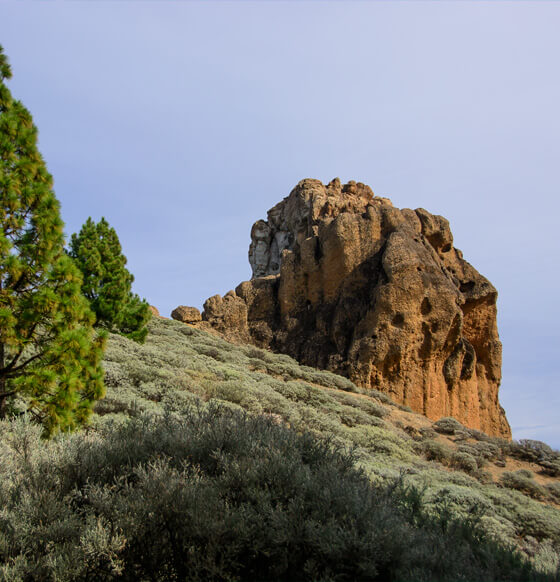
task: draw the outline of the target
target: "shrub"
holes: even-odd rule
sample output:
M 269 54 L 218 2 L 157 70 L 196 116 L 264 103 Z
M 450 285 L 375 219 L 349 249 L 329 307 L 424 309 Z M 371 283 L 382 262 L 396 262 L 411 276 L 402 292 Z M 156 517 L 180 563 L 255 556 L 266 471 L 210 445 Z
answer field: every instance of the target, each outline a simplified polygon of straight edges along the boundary
M 537 483 L 533 479 L 533 473 L 525 470 L 521 470 L 514 472 L 504 472 L 500 478 L 500 482 L 503 486 L 520 491 L 536 499 L 542 499 L 546 493 L 544 489 Z
M 367 395 L 380 401 L 381 403 L 390 405 L 394 405 L 394 403 L 388 395 L 383 392 L 373 389 L 367 391 Z
M 413 453 L 416 444 L 368 408 L 379 404 L 371 400 L 249 370 L 248 347 L 237 346 L 174 321 L 152 319 L 146 344 L 141 345 L 111 334 L 106 357 L 111 382 L 107 402 L 101 402 L 91 430 L 43 444 L 17 428 L 18 423 L 0 423 L 0 580 L 169 580 L 180 577 L 169 566 L 190 542 L 199 563 L 214 564 L 214 574 L 190 568 L 189 579 L 249 579 L 257 574 L 240 570 L 247 558 L 227 529 L 243 513 L 258 508 L 253 521 L 241 519 L 236 539 L 263 539 L 262 553 L 276 552 L 269 517 L 273 512 L 282 523 L 273 530 L 296 541 L 290 550 L 317 556 L 317 545 L 330 545 L 340 564 L 329 574 L 308 568 L 297 579 L 424 580 L 532 579 L 533 574 L 518 560 L 511 570 L 495 558 L 496 545 L 489 548 L 485 541 L 468 543 L 450 533 L 466 522 L 472 535 L 482 527 L 506 549 L 514 544 L 524 552 L 523 539 L 532 535 L 540 549 L 531 554 L 545 572 L 554 572 L 554 562 L 546 557 L 549 546 L 557 552 L 560 541 L 560 512 L 513 490 L 484 485 L 462 471 L 445 470 Z M 382 500 L 391 521 L 355 521 L 356 506 L 369 510 L 351 484 L 346 491 L 330 488 L 349 509 L 343 515 L 319 511 L 318 524 L 307 516 L 319 480 L 339 480 L 348 485 L 341 473 L 324 471 L 319 479 L 316 464 L 294 462 L 293 451 L 302 449 L 273 428 L 261 431 L 258 417 L 243 416 L 243 410 L 262 413 L 289 433 L 290 439 L 302 436 L 346 457 L 351 450 L 351 466 L 362 468 L 367 492 Z M 390 560 L 389 571 L 367 550 L 343 540 L 351 523 L 380 528 L 388 525 L 377 555 Z M 282 483 L 306 473 L 310 486 L 293 490 L 293 500 L 300 501 L 299 512 L 287 512 L 290 501 L 265 503 L 266 498 L 278 499 L 276 477 Z M 417 511 L 411 515 L 399 493 L 409 488 L 420 499 Z M 132 555 L 168 570 L 144 576 Z M 231 542 L 220 557 L 204 550 L 221 542 Z M 165 523 L 183 533 L 172 551 L 164 540 L 175 540 Z M 246 470 L 255 458 L 262 470 L 259 479 Z M 224 362 L 202 354 L 210 347 L 219 350 Z M 246 503 L 229 494 L 257 491 Z M 205 407 L 220 405 L 221 415 L 207 415 Z M 269 353 L 271 362 L 290 363 L 285 357 Z M 363 571 L 345 561 L 360 561 L 364 555 Z M 196 512 L 184 498 L 196 498 Z M 324 528 L 322 512 L 333 528 Z M 135 554 L 127 554 L 127 545 L 136 547 Z M 228 572 L 228 559 L 238 564 Z M 473 447 L 495 441 L 459 445 Z M 380 570 L 374 575 L 369 568 L 372 564 Z M 252 546 L 244 545 L 250 559 Z M 282 579 L 279 573 L 265 579 Z M 207 441 L 203 452 L 195 452 Z
M 550 498 L 556 503 L 560 503 L 560 482 L 554 481 L 556 482 L 549 483 L 545 485 L 545 488 L 549 494 Z
M 473 456 L 466 452 L 456 451 L 451 454 L 450 462 L 451 466 L 457 468 L 470 474 L 474 473 L 478 468 L 477 460 Z
M 458 442 L 465 441 L 471 437 L 470 431 L 466 430 L 455 430 L 454 435 L 454 442 Z
M 492 437 L 481 431 L 474 429 L 467 429 L 471 437 L 478 441 L 483 442 L 493 442 L 497 441 L 508 442 L 495 437 Z
M 429 440 L 422 443 L 422 449 L 425 456 L 427 460 L 437 461 L 445 465 L 449 464 L 452 454 L 452 450 L 447 446 L 443 444 L 433 440 Z
M 485 484 L 490 484 L 494 482 L 494 481 L 493 477 L 491 473 L 479 467 L 477 470 L 472 473 L 472 476 L 477 479 L 480 483 Z
M 482 450 L 477 446 L 481 443 L 462 443 L 457 448 L 458 452 L 465 453 L 474 458 L 477 464 L 478 468 L 484 467 L 487 463 L 487 457 L 488 451 Z
M 472 445 L 474 450 L 476 451 L 476 456 L 481 457 L 485 459 L 490 460 L 497 458 L 501 453 L 501 448 L 497 445 L 493 443 L 489 442 L 477 442 Z
M 405 412 L 412 413 L 414 412 L 410 406 L 406 405 L 398 404 L 397 406 L 399 409 L 400 410 Z
M 258 348 L 253 347 L 249 347 L 247 350 L 246 354 L 249 358 L 254 359 L 258 359 L 264 362 L 270 361 L 270 357 L 266 351 Z
M 384 406 L 378 404 L 369 399 L 344 393 L 333 392 L 329 394 L 337 401 L 347 406 L 360 409 L 366 413 L 379 418 L 383 418 L 389 414 L 389 410 Z
M 535 440 L 523 439 L 518 442 L 514 441 L 508 444 L 507 451 L 510 455 L 521 460 L 537 463 L 541 466 L 544 473 L 552 476 L 556 476 L 560 475 L 560 453 L 554 450 L 543 442 Z
M 541 472 L 549 476 L 554 477 L 560 477 L 560 459 L 555 459 L 551 460 L 545 460 L 538 462 L 541 467 Z
M 437 438 L 437 434 L 435 430 L 431 427 L 421 427 L 419 431 L 423 440 L 432 440 L 436 438 Z
M 433 425 L 434 430 L 439 433 L 453 435 L 455 431 L 464 430 L 464 426 L 455 419 L 451 417 L 444 417 L 435 422 Z

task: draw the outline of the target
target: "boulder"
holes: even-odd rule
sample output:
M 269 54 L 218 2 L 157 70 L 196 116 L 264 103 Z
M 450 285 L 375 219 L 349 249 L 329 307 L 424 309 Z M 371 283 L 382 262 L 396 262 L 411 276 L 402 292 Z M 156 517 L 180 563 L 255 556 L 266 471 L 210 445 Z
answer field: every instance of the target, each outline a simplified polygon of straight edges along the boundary
M 248 330 L 248 312 L 246 303 L 231 290 L 225 296 L 215 295 L 206 300 L 202 317 L 203 321 L 208 323 L 216 330 L 229 340 L 245 342 L 251 342 L 251 337 Z
M 201 321 L 202 317 L 200 312 L 197 308 L 188 306 L 179 306 L 172 311 L 171 316 L 174 319 L 181 322 L 190 324 L 194 324 Z

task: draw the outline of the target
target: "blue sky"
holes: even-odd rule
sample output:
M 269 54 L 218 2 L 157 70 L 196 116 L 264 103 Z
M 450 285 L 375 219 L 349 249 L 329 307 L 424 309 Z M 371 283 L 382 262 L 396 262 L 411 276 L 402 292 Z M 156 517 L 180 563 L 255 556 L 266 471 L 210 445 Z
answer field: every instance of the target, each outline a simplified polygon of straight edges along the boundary
M 178 304 L 201 306 L 206 297 L 227 291 L 251 276 L 247 256 L 250 226 L 304 177 L 363 181 L 399 207 L 422 207 L 449 218 L 457 247 L 499 290 L 499 330 L 505 348 L 501 397 L 516 438 L 537 438 L 560 448 L 559 289 L 560 79 L 558 73 L 560 2 L 240 2 L 206 2 L 0 2 L 0 39 L 14 69 L 10 90 L 28 106 L 40 131 L 40 147 L 53 176 L 68 234 L 77 231 L 88 216 L 105 217 L 117 230 L 135 280 L 135 290 L 167 315 Z

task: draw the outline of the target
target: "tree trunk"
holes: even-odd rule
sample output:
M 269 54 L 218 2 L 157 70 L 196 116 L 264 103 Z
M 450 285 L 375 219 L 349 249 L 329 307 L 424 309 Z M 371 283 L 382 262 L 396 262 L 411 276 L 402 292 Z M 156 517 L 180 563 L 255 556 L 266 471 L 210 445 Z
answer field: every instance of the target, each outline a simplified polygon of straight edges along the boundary
M 6 412 L 7 405 L 6 382 L 6 378 L 1 375 L 5 364 L 5 347 L 4 343 L 0 343 L 0 419 L 4 419 Z
M 7 410 L 7 397 L 3 395 L 1 396 L 0 397 L 0 420 L 5 418 Z M 2 381 L 0 381 L 0 389 L 2 389 Z

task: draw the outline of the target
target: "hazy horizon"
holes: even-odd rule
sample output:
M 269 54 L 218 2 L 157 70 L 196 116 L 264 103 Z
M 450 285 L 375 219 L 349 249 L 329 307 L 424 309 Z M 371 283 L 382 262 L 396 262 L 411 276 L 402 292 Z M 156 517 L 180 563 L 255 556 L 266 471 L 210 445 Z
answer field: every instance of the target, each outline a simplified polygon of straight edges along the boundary
M 0 4 L 0 39 L 14 71 L 9 90 L 30 109 L 40 133 L 40 149 L 54 178 L 68 235 L 78 230 L 89 215 L 98 221 L 103 215 L 117 231 L 135 279 L 134 290 L 167 315 L 179 304 L 201 307 L 206 297 L 232 289 L 252 275 L 247 258 L 251 225 L 304 178 L 355 180 L 369 184 L 377 195 L 390 197 L 396 207 L 424 208 L 449 220 L 457 248 L 498 290 L 498 326 L 504 349 L 503 378 L 500 397 L 516 438 L 535 438 L 560 448 L 558 370 L 554 361 L 559 348 L 558 261 L 560 238 L 557 233 L 560 145 L 560 82 L 558 74 L 560 3 L 530 2 L 106 2 L 7 3 Z

